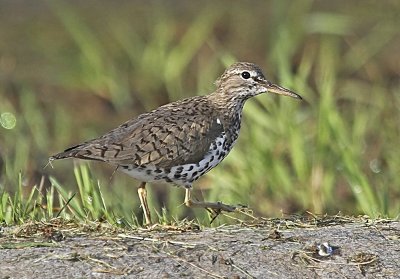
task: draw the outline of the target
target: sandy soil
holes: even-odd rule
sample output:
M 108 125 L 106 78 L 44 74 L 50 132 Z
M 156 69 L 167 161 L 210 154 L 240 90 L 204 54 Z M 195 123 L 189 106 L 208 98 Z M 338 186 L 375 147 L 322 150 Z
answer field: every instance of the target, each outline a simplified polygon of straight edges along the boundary
M 177 226 L 158 226 L 148 229 L 125 230 L 113 228 L 101 223 L 78 224 L 57 219 L 49 223 L 30 223 L 22 226 L 3 228 L 0 237 L 0 278 L 192 278 L 382 278 L 400 278 L 400 223 L 386 220 L 357 219 L 341 217 L 326 217 L 307 221 L 296 218 L 260 220 L 256 223 L 201 229 L 193 223 Z

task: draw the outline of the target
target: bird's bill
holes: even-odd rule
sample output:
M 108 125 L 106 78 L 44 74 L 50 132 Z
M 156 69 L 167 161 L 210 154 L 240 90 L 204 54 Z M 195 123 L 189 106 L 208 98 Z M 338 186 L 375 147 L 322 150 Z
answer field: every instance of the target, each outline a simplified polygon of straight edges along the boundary
M 302 99 L 302 97 L 296 93 L 290 90 L 272 83 L 269 83 L 265 86 L 268 92 L 282 95 L 289 96 L 295 98 Z

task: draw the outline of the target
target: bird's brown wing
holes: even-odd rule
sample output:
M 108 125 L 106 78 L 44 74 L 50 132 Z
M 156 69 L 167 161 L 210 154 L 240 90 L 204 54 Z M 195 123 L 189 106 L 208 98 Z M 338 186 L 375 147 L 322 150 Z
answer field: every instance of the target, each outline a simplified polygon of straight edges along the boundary
M 151 165 L 165 168 L 178 165 L 198 162 L 208 151 L 212 142 L 223 132 L 223 126 L 217 121 L 218 116 L 207 112 L 204 103 L 199 102 L 195 108 L 190 103 L 186 104 L 184 99 L 178 103 L 174 103 L 161 107 L 153 112 L 147 113 L 125 123 L 101 137 L 70 148 L 52 157 L 54 159 L 58 159 L 72 157 L 84 159 L 105 161 L 115 165 L 134 164 L 138 166 L 142 166 Z

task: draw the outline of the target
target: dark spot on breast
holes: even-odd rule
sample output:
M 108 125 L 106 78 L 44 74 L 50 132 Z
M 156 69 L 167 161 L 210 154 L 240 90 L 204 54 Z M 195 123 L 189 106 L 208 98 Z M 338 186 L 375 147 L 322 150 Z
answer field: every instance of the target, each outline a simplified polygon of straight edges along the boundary
M 155 173 L 162 173 L 162 170 L 158 168 L 155 170 Z
M 149 175 L 151 175 L 152 171 L 150 170 L 146 170 L 146 174 Z
M 192 171 L 194 167 L 192 164 L 188 169 L 188 171 Z
M 174 178 L 177 179 L 178 179 L 182 176 L 181 175 L 180 173 L 176 173 L 175 175 L 174 173 Z

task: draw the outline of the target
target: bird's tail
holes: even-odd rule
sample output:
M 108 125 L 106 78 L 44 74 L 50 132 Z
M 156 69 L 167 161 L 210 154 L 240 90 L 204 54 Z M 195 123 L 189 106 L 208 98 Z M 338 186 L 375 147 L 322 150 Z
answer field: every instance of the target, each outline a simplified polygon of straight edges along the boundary
M 78 144 L 80 145 L 73 146 L 65 150 L 64 151 L 51 156 L 49 159 L 49 162 L 60 159 L 75 158 L 91 160 L 100 160 L 96 158 L 93 158 L 92 153 L 87 147 L 86 144 Z

